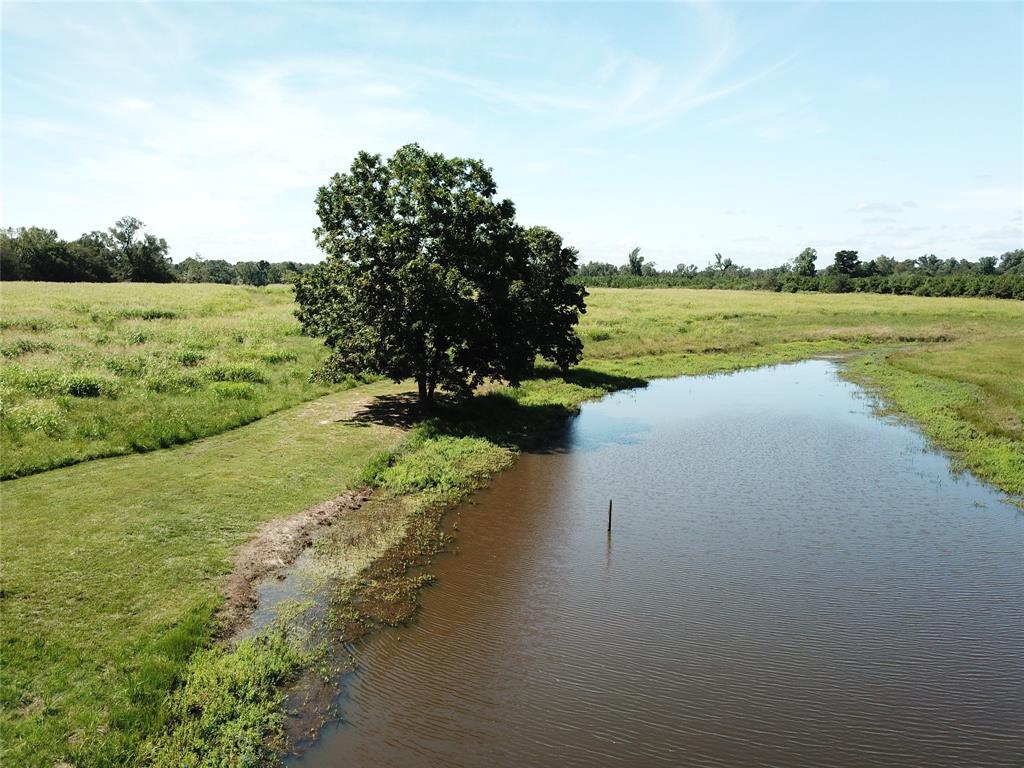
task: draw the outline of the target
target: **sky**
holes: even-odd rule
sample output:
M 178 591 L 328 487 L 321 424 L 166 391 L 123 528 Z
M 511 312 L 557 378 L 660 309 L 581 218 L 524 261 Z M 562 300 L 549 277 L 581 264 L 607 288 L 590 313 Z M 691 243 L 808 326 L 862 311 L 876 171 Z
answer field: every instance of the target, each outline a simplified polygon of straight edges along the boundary
M 413 141 L 429 150 L 481 159 L 494 170 L 500 196 L 514 200 L 521 223 L 549 225 L 590 260 L 621 263 L 634 245 L 661 268 L 708 263 L 717 251 L 746 266 L 776 266 L 809 246 L 818 248 L 820 265 L 838 248 L 905 259 L 928 253 L 971 260 L 1024 246 L 1024 3 L 561 3 L 557 4 L 41 3 L 2 3 L 0 226 L 48 226 L 69 239 L 133 214 L 169 243 L 176 262 L 197 252 L 207 259 L 316 261 L 314 195 L 333 173 L 346 170 L 359 150 L 388 154 Z

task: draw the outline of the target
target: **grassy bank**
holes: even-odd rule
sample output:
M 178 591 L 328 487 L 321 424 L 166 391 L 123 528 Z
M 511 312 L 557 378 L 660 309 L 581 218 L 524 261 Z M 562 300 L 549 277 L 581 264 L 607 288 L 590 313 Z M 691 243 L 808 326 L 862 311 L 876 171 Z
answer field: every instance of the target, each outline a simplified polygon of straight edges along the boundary
M 403 441 L 401 387 L 378 383 L 326 396 L 223 434 L 164 451 L 93 461 L 3 483 L 4 564 L 2 701 L 4 764 L 51 766 L 62 760 L 83 766 L 140 762 L 140 744 L 147 743 L 169 765 L 205 741 L 224 751 L 248 746 L 258 758 L 263 736 L 276 731 L 277 683 L 302 664 L 290 645 L 268 640 L 231 652 L 216 647 L 197 656 L 195 650 L 210 646 L 213 613 L 230 554 L 266 520 L 291 514 L 364 478 L 381 487 L 381 500 L 398 501 L 381 520 L 423 540 L 429 553 L 433 527 L 429 513 L 458 498 L 520 449 L 530 447 L 584 400 L 658 376 L 705 373 L 797 359 L 828 351 L 889 345 L 914 348 L 857 362 L 855 370 L 969 466 L 1008 490 L 1018 487 L 1023 398 L 1018 350 L 1024 334 L 1024 306 L 1013 302 L 858 295 L 828 296 L 665 290 L 594 290 L 581 329 L 586 351 L 583 365 L 564 379 L 547 372 L 517 389 L 497 388 L 456 409 L 442 411 L 438 422 L 391 453 Z M 399 577 L 398 572 L 370 575 L 370 585 Z M 400 597 L 409 591 L 381 589 Z
M 401 430 L 384 425 L 349 420 L 369 397 L 396 391 L 395 385 L 377 384 L 325 397 L 236 430 L 171 450 L 94 461 L 3 483 L 3 661 L 1 679 L 3 765 L 50 766 L 61 760 L 83 765 L 129 765 L 140 742 L 160 730 L 167 711 L 165 696 L 195 650 L 208 643 L 214 628 L 211 620 L 230 555 L 265 520 L 294 513 L 337 493 L 362 473 L 368 457 L 401 441 Z
M 850 377 L 879 394 L 895 413 L 907 416 L 936 444 L 950 453 L 960 466 L 991 482 L 1010 494 L 1024 497 L 1024 353 L 1024 332 L 1009 336 L 923 350 L 901 350 L 887 354 L 873 353 L 854 359 L 849 365 Z

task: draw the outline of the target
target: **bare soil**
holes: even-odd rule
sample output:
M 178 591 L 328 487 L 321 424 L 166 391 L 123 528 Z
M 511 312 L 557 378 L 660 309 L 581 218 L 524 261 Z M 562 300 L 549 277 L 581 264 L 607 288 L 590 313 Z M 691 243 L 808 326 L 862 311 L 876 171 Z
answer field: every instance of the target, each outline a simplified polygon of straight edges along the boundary
M 223 586 L 225 601 L 219 615 L 219 632 L 222 637 L 229 637 L 242 629 L 249 620 L 257 604 L 257 587 L 263 580 L 280 574 L 331 525 L 341 516 L 359 509 L 371 496 L 373 490 L 365 488 L 346 492 L 330 500 L 322 502 L 290 517 L 271 520 L 263 524 L 255 536 L 240 549 L 233 559 L 233 567 Z

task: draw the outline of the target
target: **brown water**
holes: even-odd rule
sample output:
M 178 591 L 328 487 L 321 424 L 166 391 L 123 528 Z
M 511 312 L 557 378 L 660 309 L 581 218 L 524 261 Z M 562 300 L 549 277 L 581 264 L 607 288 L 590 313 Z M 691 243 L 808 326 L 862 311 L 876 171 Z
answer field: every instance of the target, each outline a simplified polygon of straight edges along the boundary
M 1024 766 L 1024 515 L 970 476 L 953 477 L 946 457 L 928 450 L 917 431 L 876 416 L 855 387 L 837 378 L 833 362 L 812 361 L 730 375 L 662 381 L 588 405 L 569 427 L 563 453 L 526 455 L 459 515 L 459 554 L 441 557 L 419 618 L 410 628 L 378 634 L 356 648 L 359 670 L 343 678 L 342 722 L 329 725 L 296 766 Z M 606 535 L 607 499 L 615 499 L 614 532 Z

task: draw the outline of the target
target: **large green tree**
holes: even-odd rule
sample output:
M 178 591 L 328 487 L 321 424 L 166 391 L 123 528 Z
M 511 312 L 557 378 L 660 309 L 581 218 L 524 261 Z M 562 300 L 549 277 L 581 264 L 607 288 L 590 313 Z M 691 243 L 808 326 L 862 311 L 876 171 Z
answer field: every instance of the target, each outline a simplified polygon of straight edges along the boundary
M 438 388 L 464 395 L 488 378 L 518 383 L 531 372 L 538 354 L 564 368 L 578 361 L 583 347 L 573 328 L 584 308 L 584 288 L 567 281 L 576 272 L 576 250 L 566 247 L 556 233 L 544 228 L 525 229 L 516 223 L 513 202 L 497 199 L 493 173 L 479 161 L 430 153 L 413 143 L 398 150 L 390 159 L 360 152 L 347 174 L 336 174 L 317 194 L 318 225 L 314 235 L 328 258 L 296 281 L 297 314 L 306 332 L 322 337 L 333 352 L 324 370 L 331 377 L 366 372 L 389 376 L 392 380 L 416 379 L 421 404 L 428 409 Z

